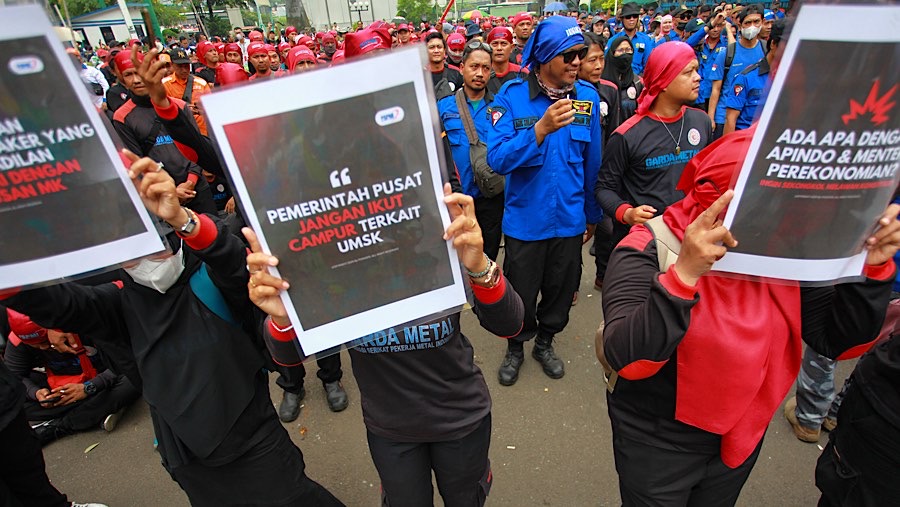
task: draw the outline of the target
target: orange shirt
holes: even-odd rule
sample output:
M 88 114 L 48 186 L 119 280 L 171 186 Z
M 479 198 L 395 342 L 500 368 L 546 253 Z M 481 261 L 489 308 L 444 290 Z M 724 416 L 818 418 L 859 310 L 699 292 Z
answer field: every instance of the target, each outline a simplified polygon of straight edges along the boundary
M 163 78 L 162 82 L 169 96 L 181 99 L 183 98 L 187 84 L 187 80 L 180 80 L 173 74 Z M 210 93 L 210 88 L 207 82 L 194 74 L 191 99 L 191 105 L 199 107 L 200 97 L 205 94 Z M 194 117 L 201 133 L 207 136 L 207 127 L 202 114 L 194 113 Z

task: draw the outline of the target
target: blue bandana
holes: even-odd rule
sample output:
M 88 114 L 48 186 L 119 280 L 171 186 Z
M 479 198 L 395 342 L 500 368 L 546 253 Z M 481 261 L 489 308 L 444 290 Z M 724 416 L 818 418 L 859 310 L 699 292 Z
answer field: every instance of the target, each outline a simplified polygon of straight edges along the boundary
M 584 37 L 581 29 L 574 18 L 562 16 L 551 16 L 538 24 L 528 41 L 523 51 L 522 66 L 534 69 L 536 64 L 544 64 L 568 49 L 579 44 L 584 44 Z

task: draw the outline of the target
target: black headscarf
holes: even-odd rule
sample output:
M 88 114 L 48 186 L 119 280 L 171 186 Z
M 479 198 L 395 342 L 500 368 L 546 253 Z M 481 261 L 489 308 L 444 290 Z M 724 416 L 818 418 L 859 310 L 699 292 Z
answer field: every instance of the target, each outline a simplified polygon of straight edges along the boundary
M 632 41 L 626 36 L 615 37 L 608 43 L 606 52 L 604 56 L 605 64 L 600 78 L 613 82 L 622 90 L 626 89 L 634 84 L 634 74 L 631 62 L 633 55 L 622 55 L 618 57 L 613 56 L 616 48 L 624 43 L 634 48 Z

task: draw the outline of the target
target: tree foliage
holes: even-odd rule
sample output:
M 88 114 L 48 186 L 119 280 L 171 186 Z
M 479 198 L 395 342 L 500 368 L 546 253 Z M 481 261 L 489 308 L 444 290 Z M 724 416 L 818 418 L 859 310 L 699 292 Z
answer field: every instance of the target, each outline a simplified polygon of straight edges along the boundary
M 411 22 L 419 23 L 424 15 L 426 20 L 435 20 L 439 15 L 435 16 L 436 5 L 433 0 L 398 0 L 397 5 L 397 15 L 400 15 Z

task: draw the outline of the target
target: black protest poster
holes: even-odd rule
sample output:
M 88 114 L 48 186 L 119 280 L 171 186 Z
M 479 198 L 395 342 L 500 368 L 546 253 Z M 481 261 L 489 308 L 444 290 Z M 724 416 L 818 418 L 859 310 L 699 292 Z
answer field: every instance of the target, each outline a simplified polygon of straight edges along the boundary
M 280 258 L 279 274 L 292 284 L 288 293 L 305 331 L 398 301 L 454 285 L 447 243 L 441 237 L 443 229 L 421 121 L 421 113 L 413 82 L 382 90 L 225 125 L 223 129 L 255 213 L 271 253 Z
M 900 61 L 900 45 L 891 43 L 801 40 L 763 136 L 731 228 L 741 244 L 730 251 L 769 257 L 801 259 L 834 259 L 850 257 L 862 251 L 864 238 L 871 233 L 875 219 L 895 192 L 900 164 L 900 117 L 894 107 L 900 66 L 885 63 Z M 843 55 L 839 66 L 833 60 L 836 54 Z
M 98 113 L 85 98 L 87 93 L 71 61 L 55 38 L 43 13 L 35 6 L 2 9 L 6 21 L 20 20 L 20 25 L 31 28 L 30 35 L 0 40 L 0 202 L 0 270 L 3 286 L 19 286 L 90 271 L 162 250 L 162 245 L 134 190 L 121 173 L 125 171 Z

